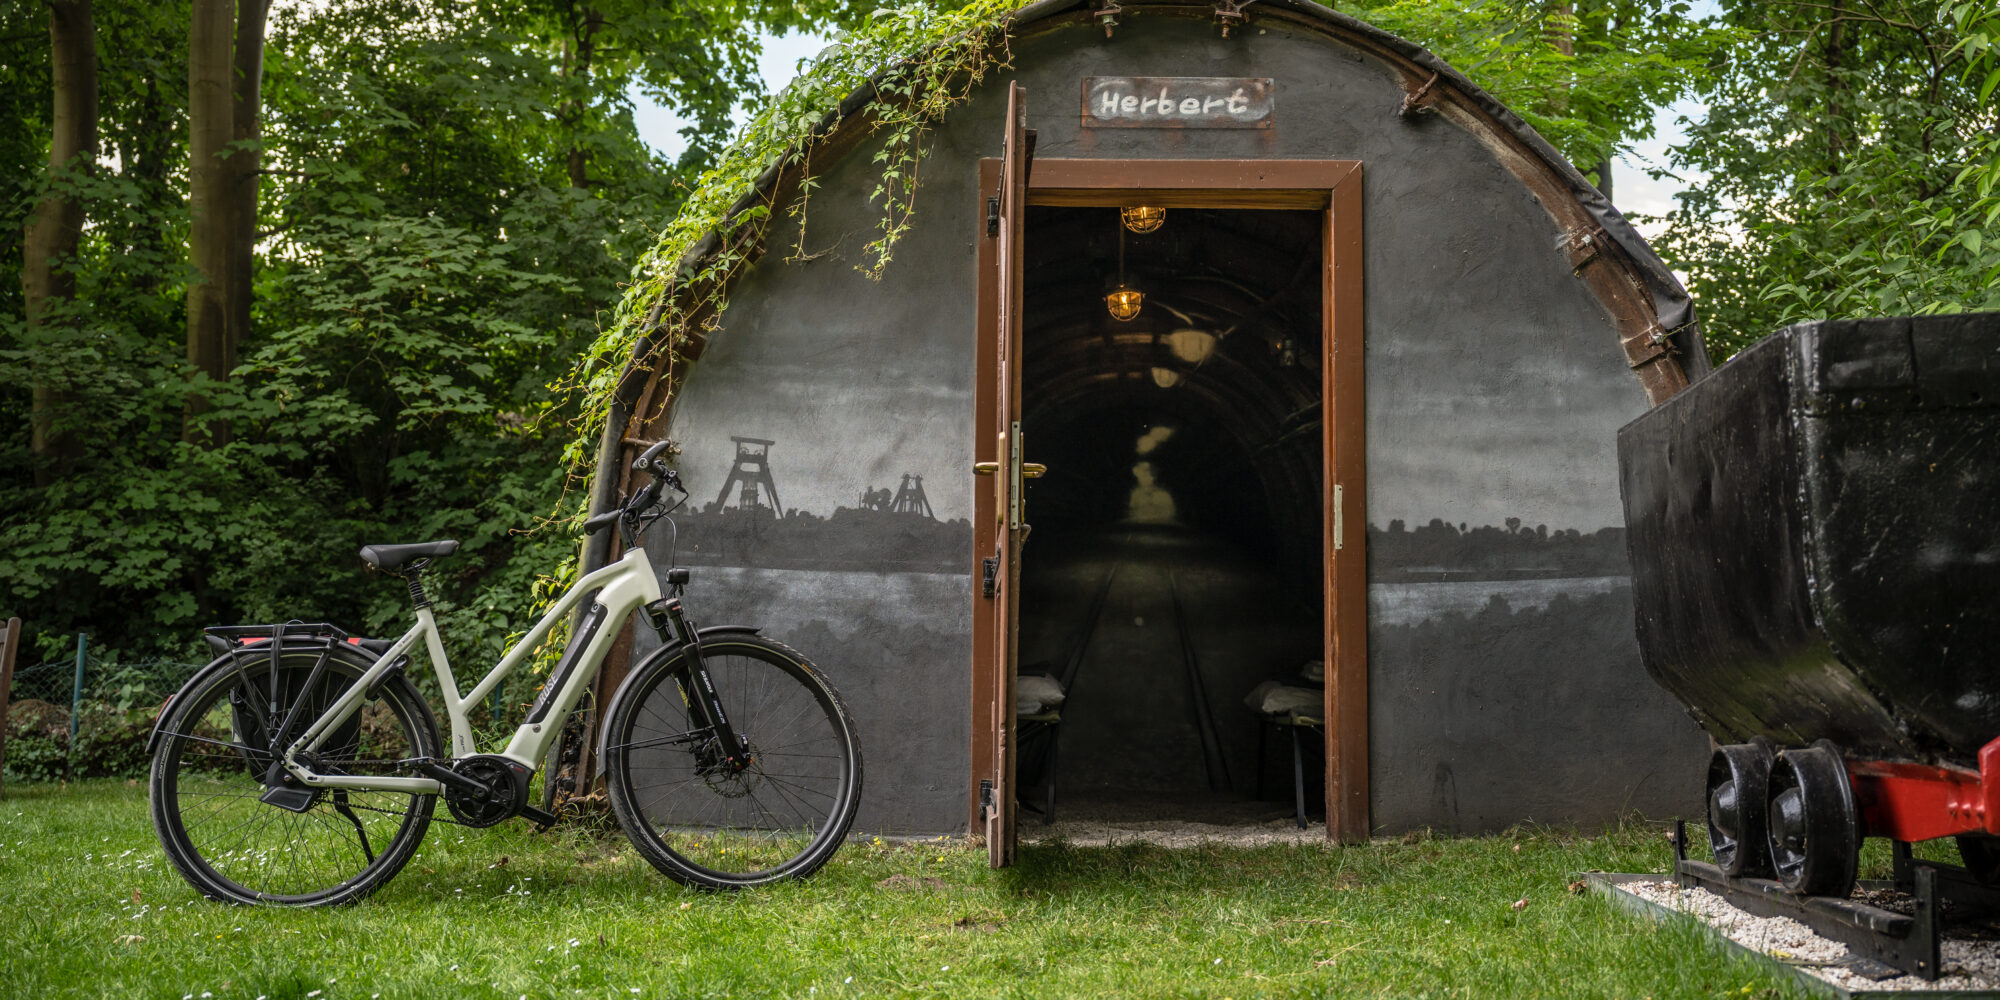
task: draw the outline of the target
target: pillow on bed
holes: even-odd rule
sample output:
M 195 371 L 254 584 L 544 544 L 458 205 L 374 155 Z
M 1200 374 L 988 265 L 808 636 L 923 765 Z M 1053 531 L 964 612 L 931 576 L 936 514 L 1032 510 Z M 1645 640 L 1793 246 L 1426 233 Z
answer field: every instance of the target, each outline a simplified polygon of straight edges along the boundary
M 1285 685 L 1277 681 L 1266 681 L 1253 689 L 1245 699 L 1245 704 L 1253 711 L 1265 714 L 1283 715 L 1302 712 L 1316 715 L 1323 704 L 1324 694 L 1322 690 Z
M 1043 675 L 1024 675 L 1017 678 L 1016 691 L 1016 703 L 1017 715 L 1027 716 L 1041 714 L 1062 704 L 1066 696 L 1060 684 L 1055 678 Z

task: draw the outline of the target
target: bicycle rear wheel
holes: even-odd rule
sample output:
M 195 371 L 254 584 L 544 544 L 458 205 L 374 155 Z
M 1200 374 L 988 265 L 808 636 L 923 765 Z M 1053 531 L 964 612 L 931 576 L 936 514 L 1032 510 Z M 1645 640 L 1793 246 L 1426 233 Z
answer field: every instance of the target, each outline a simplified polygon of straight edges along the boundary
M 682 685 L 688 673 L 681 650 L 662 650 L 635 670 L 609 705 L 605 754 L 609 800 L 615 816 L 640 853 L 660 871 L 685 884 L 709 888 L 738 888 L 811 875 L 837 850 L 851 826 L 859 801 L 863 769 L 858 739 L 837 694 L 813 664 L 783 644 L 750 634 L 733 634 L 703 639 L 702 661 L 733 729 L 748 740 L 752 764 L 737 772 L 722 764 L 718 740 L 691 720 Z
M 342 649 L 331 650 L 321 679 L 308 685 L 322 650 L 310 647 L 282 653 L 276 674 L 277 698 L 271 698 L 273 675 L 268 658 L 249 654 L 220 660 L 194 677 L 173 699 L 162 722 L 149 776 L 151 816 L 170 863 L 198 890 L 220 901 L 304 906 L 341 904 L 363 898 L 403 867 L 425 834 L 435 803 L 434 795 L 357 789 L 304 789 L 279 783 L 288 796 L 274 794 L 267 782 L 283 777 L 273 766 L 272 735 L 294 704 L 300 705 L 293 732 L 302 732 L 366 669 Z M 319 748 L 317 769 L 322 773 L 385 776 L 398 773 L 392 762 L 436 755 L 439 739 L 431 712 L 407 681 L 397 676 L 386 683 Z

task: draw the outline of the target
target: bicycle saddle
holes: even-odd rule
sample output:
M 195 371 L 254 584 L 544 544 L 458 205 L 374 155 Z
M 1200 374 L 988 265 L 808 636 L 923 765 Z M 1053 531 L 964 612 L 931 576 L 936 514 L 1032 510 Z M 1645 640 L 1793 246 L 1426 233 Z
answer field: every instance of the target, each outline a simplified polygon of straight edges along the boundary
M 458 540 L 449 539 L 420 543 L 394 544 L 373 544 L 362 547 L 359 552 L 360 558 L 376 568 L 387 570 L 396 568 L 415 559 L 447 556 L 455 552 L 459 545 Z

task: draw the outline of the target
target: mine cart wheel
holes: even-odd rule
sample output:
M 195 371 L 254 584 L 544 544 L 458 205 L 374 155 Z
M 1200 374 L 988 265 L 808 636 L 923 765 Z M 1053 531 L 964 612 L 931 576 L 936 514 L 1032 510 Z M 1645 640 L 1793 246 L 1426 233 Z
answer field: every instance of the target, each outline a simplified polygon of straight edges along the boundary
M 1840 751 L 1828 741 L 1822 740 L 1812 746 L 1779 752 L 1769 775 L 1768 846 L 1778 881 L 1788 890 L 1799 894 L 1844 898 L 1851 894 L 1855 883 L 1860 838 L 1852 788 Z
M 1717 867 L 1728 876 L 1767 876 L 1771 870 L 1767 841 L 1766 812 L 1772 752 L 1763 744 L 1741 744 L 1718 747 L 1711 758 L 1707 778 L 1707 826 Z
M 1977 881 L 1986 886 L 2000 886 L 2000 838 L 1976 835 L 1958 836 L 1956 842 L 1963 866 Z

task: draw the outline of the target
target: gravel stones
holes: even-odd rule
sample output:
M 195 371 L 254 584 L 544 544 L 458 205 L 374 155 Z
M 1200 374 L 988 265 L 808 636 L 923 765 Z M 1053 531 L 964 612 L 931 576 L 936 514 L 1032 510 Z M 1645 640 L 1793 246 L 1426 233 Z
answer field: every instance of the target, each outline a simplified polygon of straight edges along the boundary
M 1734 942 L 1777 959 L 1846 990 L 1875 992 L 1896 991 L 1920 992 L 2000 989 L 2000 943 L 1987 928 L 1959 927 L 1947 921 L 1941 947 L 1944 976 L 1930 982 L 1910 974 L 1877 981 L 1857 974 L 1845 966 L 1850 951 L 1844 944 L 1824 938 L 1802 924 L 1788 917 L 1760 917 L 1739 909 L 1704 888 L 1685 889 L 1668 879 L 1657 881 L 1638 881 L 1612 886 L 1659 906 L 1689 914 L 1707 923 Z M 1893 910 L 1901 900 L 1880 890 L 1864 890 L 1865 902 Z

